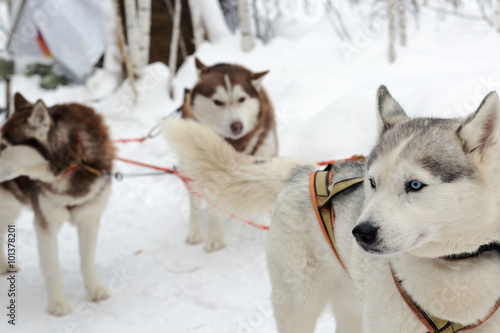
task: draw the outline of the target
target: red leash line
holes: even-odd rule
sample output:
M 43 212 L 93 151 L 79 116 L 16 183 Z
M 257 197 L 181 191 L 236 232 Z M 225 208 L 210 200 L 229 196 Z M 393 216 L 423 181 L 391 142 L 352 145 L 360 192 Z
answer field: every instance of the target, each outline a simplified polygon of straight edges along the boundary
M 189 184 L 192 180 L 188 178 L 181 175 L 178 171 L 174 169 L 161 167 L 140 162 L 122 158 L 116 156 L 116 159 L 122 162 L 153 169 L 173 174 L 179 178 L 183 181 L 185 185 L 187 190 L 192 194 L 204 200 L 213 207 L 225 214 L 231 217 L 239 220 L 247 224 L 262 230 L 268 230 L 269 226 L 258 224 L 252 221 L 243 219 L 234 214 L 227 211 L 210 200 L 204 196 L 200 193 L 194 190 Z
M 121 143 L 138 142 L 144 142 L 149 137 L 142 137 L 140 138 L 122 139 L 117 139 L 111 141 L 114 143 Z
M 116 157 L 115 159 L 122 162 L 139 166 L 161 171 L 175 175 L 183 181 L 188 191 L 192 194 L 204 200 L 212 206 L 227 215 L 238 220 L 242 221 L 247 224 L 262 230 L 268 230 L 269 226 L 258 224 L 252 221 L 243 219 L 230 212 L 225 210 L 210 200 L 200 193 L 194 190 L 189 184 L 193 180 L 183 176 L 174 168 L 169 168 L 161 167 L 132 160 L 119 157 Z M 354 155 L 351 157 L 346 159 L 342 159 L 342 161 L 355 161 L 364 160 L 364 157 L 360 155 Z M 138 142 L 142 142 L 148 138 L 146 137 L 138 139 L 122 139 L 118 142 L 131 142 L 134 140 Z M 333 160 L 329 161 L 324 161 L 316 163 L 319 165 L 324 165 L 333 164 L 337 162 L 337 160 Z

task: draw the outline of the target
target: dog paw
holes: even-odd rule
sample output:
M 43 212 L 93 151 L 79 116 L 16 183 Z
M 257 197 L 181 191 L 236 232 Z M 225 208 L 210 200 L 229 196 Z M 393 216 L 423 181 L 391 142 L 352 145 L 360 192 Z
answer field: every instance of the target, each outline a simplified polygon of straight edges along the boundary
M 70 313 L 71 313 L 71 309 L 68 303 L 64 300 L 59 300 L 50 303 L 47 309 L 47 312 L 52 315 L 59 316 L 64 316 Z
M 89 296 L 91 300 L 95 302 L 98 301 L 109 299 L 111 296 L 110 290 L 101 285 L 101 286 L 96 287 L 91 290 L 88 291 Z
M 216 239 L 210 240 L 210 239 L 205 242 L 204 247 L 205 251 L 210 252 L 216 251 L 221 249 L 225 247 L 226 245 L 224 241 L 225 240 Z
M 203 240 L 203 235 L 199 232 L 190 232 L 187 237 L 186 239 L 186 243 L 193 245 L 200 244 Z

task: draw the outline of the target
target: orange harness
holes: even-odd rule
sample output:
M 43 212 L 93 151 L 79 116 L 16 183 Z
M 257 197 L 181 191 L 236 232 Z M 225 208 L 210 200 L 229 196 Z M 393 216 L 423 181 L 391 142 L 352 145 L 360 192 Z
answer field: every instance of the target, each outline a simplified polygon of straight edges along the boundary
M 332 185 L 332 166 L 330 163 L 325 170 L 310 173 L 310 193 L 312 204 L 322 231 L 325 237 L 338 261 L 346 273 L 349 274 L 347 269 L 339 253 L 335 239 L 335 214 L 332 202 L 333 197 L 339 193 L 353 186 L 362 182 L 364 178 L 357 178 L 342 180 Z M 481 325 L 494 315 L 500 306 L 500 298 L 497 302 L 490 313 L 486 317 L 475 324 L 466 326 L 461 324 L 438 318 L 427 313 L 417 304 L 416 304 L 403 288 L 402 283 L 396 276 L 391 264 L 389 264 L 392 276 L 395 284 L 401 296 L 410 309 L 430 333 L 454 333 L 461 332 L 473 329 Z
M 332 185 L 332 179 L 333 173 L 331 169 L 333 164 L 329 164 L 325 170 L 310 173 L 310 194 L 313 206 L 320 226 L 326 239 L 343 269 L 348 273 L 346 268 L 340 256 L 335 239 L 335 214 L 332 202 L 334 196 L 352 186 L 363 182 L 363 178 L 354 178 L 340 181 Z
M 476 328 L 481 325 L 493 316 L 500 306 L 500 298 L 497 302 L 490 313 L 483 319 L 474 324 L 465 326 L 459 323 L 455 323 L 450 321 L 432 316 L 427 313 L 417 304 L 411 298 L 404 289 L 400 280 L 396 276 L 392 266 L 392 264 L 390 264 L 391 273 L 395 284 L 402 298 L 415 315 L 429 331 L 429 333 L 455 333 L 470 330 Z

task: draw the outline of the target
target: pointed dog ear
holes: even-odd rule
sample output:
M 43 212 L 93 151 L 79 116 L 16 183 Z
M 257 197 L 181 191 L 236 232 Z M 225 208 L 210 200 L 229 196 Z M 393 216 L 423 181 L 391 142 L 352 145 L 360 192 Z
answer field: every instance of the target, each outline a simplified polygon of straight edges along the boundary
M 23 95 L 18 92 L 17 91 L 14 97 L 14 109 L 15 111 L 22 108 L 31 106 L 32 104 L 28 101 L 26 99 Z
M 458 135 L 462 139 L 463 148 L 465 153 L 477 153 L 481 158 L 488 154 L 489 152 L 498 150 L 497 145 L 499 137 L 500 117 L 500 103 L 498 95 L 496 92 L 490 92 L 484 99 L 476 112 L 467 117 L 457 131 Z
M 32 126 L 39 129 L 43 128 L 47 128 L 49 127 L 51 122 L 51 118 L 48 110 L 43 101 L 39 100 L 38 100 L 33 107 L 32 113 L 28 119 L 28 123 Z
M 196 56 L 195 58 L 195 64 L 199 75 L 206 72 L 208 68 L 208 67 L 201 62 Z
M 378 88 L 377 95 L 377 104 L 378 110 L 377 115 L 377 119 L 379 136 L 382 136 L 383 133 L 392 127 L 399 123 L 409 120 L 409 118 L 406 114 L 402 108 L 393 98 L 390 94 L 386 87 L 382 85 Z
M 269 70 L 267 71 L 256 73 L 252 73 L 251 76 L 251 82 L 257 90 L 260 89 L 264 76 L 269 73 Z

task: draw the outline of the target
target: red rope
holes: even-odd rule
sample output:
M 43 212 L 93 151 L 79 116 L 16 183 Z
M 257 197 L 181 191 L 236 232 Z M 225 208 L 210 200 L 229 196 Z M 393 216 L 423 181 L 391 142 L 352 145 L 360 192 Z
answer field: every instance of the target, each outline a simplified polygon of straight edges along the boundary
M 118 157 L 115 159 L 126 163 L 162 171 L 166 173 L 170 173 L 176 176 L 181 179 L 184 183 L 188 191 L 192 194 L 204 200 L 212 206 L 227 215 L 231 217 L 239 220 L 247 224 L 262 230 L 268 230 L 269 226 L 259 224 L 252 221 L 243 219 L 234 214 L 227 211 L 210 200 L 204 196 L 200 193 L 194 190 L 189 184 L 192 180 L 188 178 L 181 175 L 178 171 L 174 169 L 161 167 L 140 162 L 122 158 Z
M 239 220 L 249 225 L 257 228 L 263 230 L 268 230 L 269 226 L 259 224 L 252 221 L 243 219 L 230 212 L 225 210 L 221 207 L 204 196 L 200 193 L 194 190 L 189 184 L 192 180 L 188 178 L 181 175 L 176 169 L 166 168 L 127 159 L 118 157 L 115 159 L 125 163 L 126 163 L 157 170 L 162 171 L 166 173 L 170 173 L 176 176 L 183 181 L 185 185 L 187 190 L 192 194 L 204 200 L 212 206 L 227 215 L 231 217 Z M 361 155 L 354 155 L 351 157 L 346 159 L 342 159 L 342 161 L 355 161 L 364 160 L 364 157 Z M 130 142 L 134 141 L 141 142 L 146 140 L 146 136 L 145 138 L 135 139 L 128 139 L 114 140 L 117 142 Z M 317 162 L 318 165 L 324 165 L 333 164 L 337 162 L 336 160 Z
M 365 159 L 366 158 L 362 155 L 353 155 L 352 157 L 344 159 L 341 159 L 341 161 L 364 161 Z M 317 162 L 318 165 L 322 166 L 330 164 L 335 164 L 335 163 L 340 160 L 332 160 L 328 161 L 325 161 Z
M 146 136 L 144 137 L 138 138 L 124 139 L 120 139 L 112 140 L 113 143 L 121 143 L 138 142 L 143 142 L 149 138 Z

